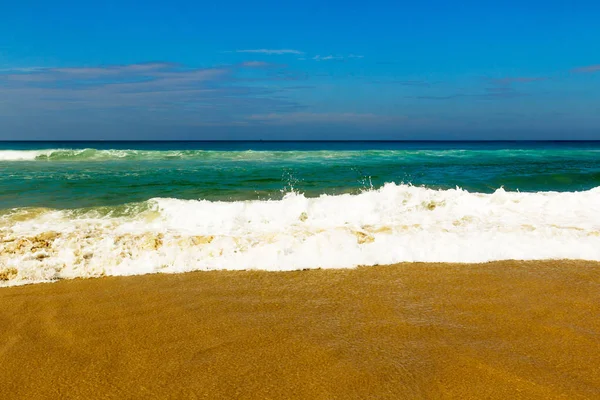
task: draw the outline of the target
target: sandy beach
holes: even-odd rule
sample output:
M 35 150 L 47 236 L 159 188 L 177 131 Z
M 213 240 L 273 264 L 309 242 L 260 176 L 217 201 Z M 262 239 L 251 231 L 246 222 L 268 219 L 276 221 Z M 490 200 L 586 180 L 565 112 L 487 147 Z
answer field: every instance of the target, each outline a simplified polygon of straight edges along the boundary
M 246 399 L 447 398 L 600 398 L 600 263 L 579 261 L 509 262 L 479 264 L 404 264 L 343 270 L 320 270 L 289 272 L 200 272 L 75 280 L 0 289 L 0 399 L 79 398 L 242 398 Z

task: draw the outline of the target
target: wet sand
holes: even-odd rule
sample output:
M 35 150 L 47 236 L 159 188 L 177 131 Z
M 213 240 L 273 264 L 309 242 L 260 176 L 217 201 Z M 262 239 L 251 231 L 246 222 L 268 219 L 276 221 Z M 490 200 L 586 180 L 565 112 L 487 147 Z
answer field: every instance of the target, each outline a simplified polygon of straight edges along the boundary
M 545 262 L 501 262 L 473 265 L 443 264 L 405 264 L 344 270 L 321 270 L 278 273 L 268 272 L 213 272 L 90 279 L 0 289 L 0 399 L 77 398 L 157 398 L 332 399 L 365 398 L 502 398 L 600 398 L 600 263 L 577 261 L 549 261 Z

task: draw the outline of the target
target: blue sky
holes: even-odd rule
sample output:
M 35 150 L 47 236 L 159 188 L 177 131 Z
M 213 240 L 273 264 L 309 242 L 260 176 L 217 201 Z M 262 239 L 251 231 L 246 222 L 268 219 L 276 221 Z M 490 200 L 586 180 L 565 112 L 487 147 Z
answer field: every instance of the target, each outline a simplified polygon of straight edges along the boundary
M 4 1 L 0 18 L 0 139 L 600 139 L 600 3 L 588 1 L 420 2 L 277 1 L 163 2 L 102 1 L 90 6 L 83 1 Z

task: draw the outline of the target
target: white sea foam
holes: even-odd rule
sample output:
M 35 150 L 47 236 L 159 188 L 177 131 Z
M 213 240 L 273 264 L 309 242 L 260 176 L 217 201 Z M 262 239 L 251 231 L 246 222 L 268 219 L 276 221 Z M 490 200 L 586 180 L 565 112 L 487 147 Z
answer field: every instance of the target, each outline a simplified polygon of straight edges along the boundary
M 60 161 L 71 160 L 118 159 L 137 152 L 136 150 L 107 150 L 85 149 L 41 149 L 37 150 L 0 150 L 0 162 L 5 161 L 31 161 L 38 160 L 47 161 L 52 159 L 56 159 Z
M 39 156 L 47 155 L 57 150 L 0 150 L 0 161 L 24 161 L 35 160 Z
M 451 262 L 481 262 L 506 259 L 573 259 L 600 260 L 600 187 L 584 192 L 551 192 L 529 193 L 507 192 L 500 188 L 493 194 L 470 193 L 463 190 L 435 190 L 405 185 L 388 184 L 381 188 L 356 195 L 325 196 L 309 198 L 293 193 L 278 201 L 216 202 L 157 198 L 128 217 L 112 217 L 92 211 L 84 212 L 41 210 L 17 210 L 0 218 L 0 284 L 5 286 L 67 278 L 109 275 L 132 275 L 156 272 L 179 272 L 197 270 L 231 270 L 256 269 L 279 271 L 315 268 L 349 268 L 361 265 L 387 264 L 406 261 Z

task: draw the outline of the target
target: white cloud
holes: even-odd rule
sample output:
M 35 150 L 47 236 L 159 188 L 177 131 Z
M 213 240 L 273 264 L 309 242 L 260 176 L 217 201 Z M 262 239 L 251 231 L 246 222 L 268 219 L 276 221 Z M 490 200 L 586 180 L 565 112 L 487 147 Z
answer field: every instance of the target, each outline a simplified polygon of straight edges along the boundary
M 246 50 L 236 50 L 237 53 L 253 53 L 273 55 L 286 55 L 284 54 L 301 55 L 305 53 L 303 52 L 298 50 L 288 49 L 250 49 Z
M 335 60 L 342 60 L 343 58 L 344 57 L 338 56 L 331 56 L 333 55 L 323 56 L 317 55 L 312 58 L 312 59 L 316 61 L 320 61 Z
M 348 59 L 360 59 L 365 57 L 361 55 L 357 55 L 351 54 L 347 56 L 335 55 L 329 55 L 325 56 L 317 55 L 312 58 L 313 60 L 318 61 L 329 61 L 333 60 L 342 61 Z

